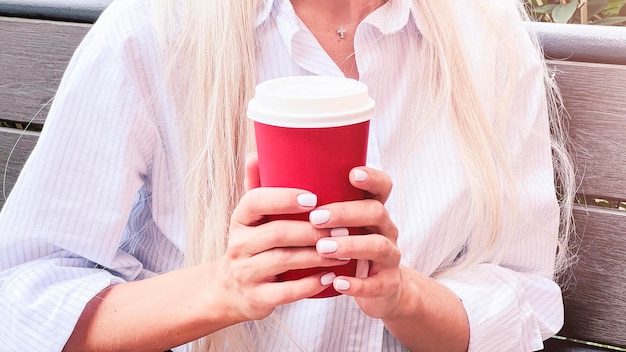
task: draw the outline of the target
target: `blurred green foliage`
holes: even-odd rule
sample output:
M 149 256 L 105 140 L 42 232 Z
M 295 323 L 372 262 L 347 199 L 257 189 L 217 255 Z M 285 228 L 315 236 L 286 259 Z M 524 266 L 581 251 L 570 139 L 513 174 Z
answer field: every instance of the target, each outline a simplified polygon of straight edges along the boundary
M 576 23 L 606 25 L 626 25 L 626 0 L 524 0 L 529 13 L 535 20 L 544 22 L 567 23 Z

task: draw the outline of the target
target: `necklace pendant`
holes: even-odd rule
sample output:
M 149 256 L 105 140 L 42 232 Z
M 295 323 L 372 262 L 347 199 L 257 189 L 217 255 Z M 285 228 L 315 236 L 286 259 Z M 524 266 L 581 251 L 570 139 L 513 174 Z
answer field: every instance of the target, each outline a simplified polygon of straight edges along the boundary
M 336 32 L 339 34 L 340 39 L 344 39 L 345 37 L 346 28 L 343 26 L 339 26 Z

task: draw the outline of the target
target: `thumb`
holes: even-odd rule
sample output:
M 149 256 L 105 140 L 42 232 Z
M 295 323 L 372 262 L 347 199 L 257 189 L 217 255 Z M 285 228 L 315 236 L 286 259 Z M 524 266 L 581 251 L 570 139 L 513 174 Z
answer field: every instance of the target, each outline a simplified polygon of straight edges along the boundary
M 260 178 L 258 166 L 258 157 L 257 153 L 251 153 L 246 156 L 245 165 L 245 171 L 244 184 L 246 192 L 252 189 L 260 187 Z

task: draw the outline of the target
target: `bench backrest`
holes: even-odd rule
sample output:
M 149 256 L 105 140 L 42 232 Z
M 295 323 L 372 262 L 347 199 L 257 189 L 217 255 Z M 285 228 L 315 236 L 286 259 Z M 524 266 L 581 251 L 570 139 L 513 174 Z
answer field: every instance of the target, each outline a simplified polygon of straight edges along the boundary
M 0 84 L 0 206 L 1 208 L 19 173 L 22 166 L 36 142 L 38 133 L 46 117 L 50 102 L 53 97 L 66 66 L 73 52 L 91 25 L 81 23 L 37 20 L 7 17 L 0 17 Z
M 626 348 L 626 301 L 621 297 L 626 291 L 626 42 L 626 29 L 593 28 L 573 25 L 533 24 L 528 27 L 540 34 L 550 64 L 555 70 L 571 120 L 569 133 L 576 147 L 575 159 L 577 164 L 581 199 L 587 199 L 587 206 L 577 205 L 575 212 L 579 237 L 576 243 L 579 261 L 565 291 L 566 315 L 565 326 L 559 335 Z M 53 96 L 60 78 L 73 51 L 89 28 L 89 24 L 61 21 L 36 20 L 10 17 L 0 17 L 0 68 L 0 188 L 0 208 L 37 139 L 38 132 L 45 119 L 48 103 Z M 24 133 L 23 127 L 29 124 L 33 127 Z
M 578 262 L 574 267 L 573 276 L 564 277 L 565 315 L 565 325 L 559 335 L 575 339 L 626 348 L 626 300 L 622 297 L 626 292 L 626 28 L 576 25 L 534 24 L 533 28 L 539 32 L 549 64 L 554 68 L 567 111 L 571 117 L 569 135 L 575 147 L 573 155 L 577 168 L 578 196 L 582 204 L 575 207 L 575 217 L 578 236 L 574 240 L 574 248 L 578 256 Z

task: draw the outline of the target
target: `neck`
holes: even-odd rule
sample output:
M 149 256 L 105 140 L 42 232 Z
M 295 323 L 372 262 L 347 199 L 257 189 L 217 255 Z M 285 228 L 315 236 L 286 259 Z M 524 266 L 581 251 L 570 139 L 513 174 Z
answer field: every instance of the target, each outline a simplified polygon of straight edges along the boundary
M 359 79 L 354 50 L 354 37 L 358 24 L 374 10 L 383 4 L 388 0 L 290 0 L 297 15 L 316 38 L 322 47 L 339 67 L 346 77 Z
M 383 4 L 387 0 L 343 0 L 339 1 L 335 0 L 290 0 L 298 16 L 306 22 L 305 18 L 309 17 L 312 21 L 322 19 L 323 22 L 337 26 L 342 26 L 356 25 L 374 10 Z

